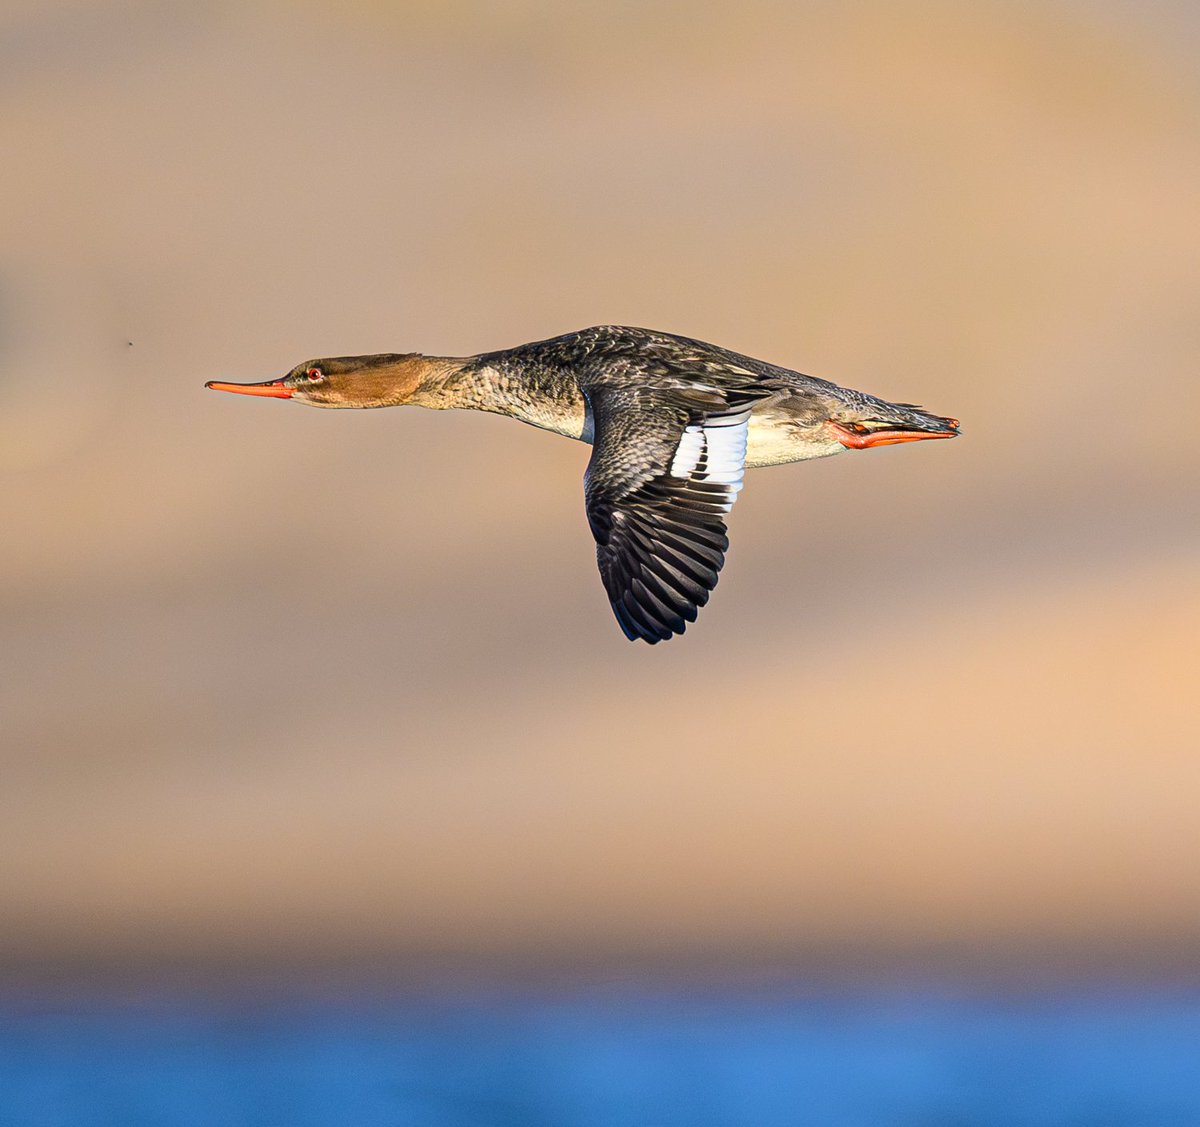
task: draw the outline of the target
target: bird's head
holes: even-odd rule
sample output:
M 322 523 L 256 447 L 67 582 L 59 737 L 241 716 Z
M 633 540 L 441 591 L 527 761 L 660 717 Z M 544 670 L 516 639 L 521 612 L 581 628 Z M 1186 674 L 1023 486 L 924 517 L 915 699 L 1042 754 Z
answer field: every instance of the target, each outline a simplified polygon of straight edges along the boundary
M 282 378 L 256 383 L 236 383 L 209 381 L 205 387 L 245 395 L 290 399 L 322 408 L 365 408 L 402 405 L 420 401 L 422 392 L 438 377 L 441 367 L 436 359 L 416 354 L 380 354 L 308 360 L 296 366 Z

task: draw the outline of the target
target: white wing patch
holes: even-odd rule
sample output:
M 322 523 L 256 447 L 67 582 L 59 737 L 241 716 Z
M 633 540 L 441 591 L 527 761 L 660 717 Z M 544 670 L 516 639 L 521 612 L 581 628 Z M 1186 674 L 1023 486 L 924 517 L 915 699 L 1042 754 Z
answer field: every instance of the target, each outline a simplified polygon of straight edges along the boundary
M 704 428 L 699 425 L 689 425 L 683 431 L 670 468 L 670 476 L 678 478 L 687 478 L 695 471 L 705 452 Z
M 687 426 L 682 434 L 670 467 L 670 475 L 677 478 L 694 477 L 698 480 L 721 484 L 727 487 L 729 495 L 726 511 L 731 508 L 738 492 L 742 488 L 749 429 L 749 411 L 735 414 L 709 417 L 704 423 Z

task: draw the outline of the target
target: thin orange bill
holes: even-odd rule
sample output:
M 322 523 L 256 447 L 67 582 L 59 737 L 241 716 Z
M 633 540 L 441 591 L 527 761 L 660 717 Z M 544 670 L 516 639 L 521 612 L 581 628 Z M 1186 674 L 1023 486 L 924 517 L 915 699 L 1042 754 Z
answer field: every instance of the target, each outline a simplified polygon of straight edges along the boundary
M 293 389 L 285 385 L 281 379 L 259 383 L 243 384 L 215 381 L 210 381 L 205 384 L 206 388 L 239 394 L 268 397 L 285 398 L 291 398 L 293 394 Z

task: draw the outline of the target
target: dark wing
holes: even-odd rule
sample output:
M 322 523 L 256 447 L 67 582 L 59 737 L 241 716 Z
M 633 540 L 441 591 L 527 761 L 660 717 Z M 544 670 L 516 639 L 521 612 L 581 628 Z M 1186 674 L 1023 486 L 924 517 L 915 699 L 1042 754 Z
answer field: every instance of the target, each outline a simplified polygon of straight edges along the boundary
M 587 390 L 594 423 L 594 447 L 585 478 L 586 513 L 596 542 L 599 570 L 618 622 L 628 638 L 655 643 L 683 632 L 716 584 L 728 544 L 724 520 L 743 483 L 750 405 L 707 412 L 670 391 L 622 388 L 592 387 Z

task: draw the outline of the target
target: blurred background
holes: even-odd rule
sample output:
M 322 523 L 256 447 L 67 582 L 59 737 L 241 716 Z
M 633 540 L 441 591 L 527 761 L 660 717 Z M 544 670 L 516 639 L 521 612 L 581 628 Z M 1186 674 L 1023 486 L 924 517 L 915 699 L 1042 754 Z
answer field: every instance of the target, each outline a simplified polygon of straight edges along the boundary
M 0 764 L 0 1106 L 13 1122 L 700 1123 L 828 1123 L 1200 1123 L 1200 819 L 1198 460 L 1190 425 L 1200 412 L 1200 13 L 1189 0 L 903 0 L 869 3 L 324 3 L 7 0 L 0 16 Z M 587 448 L 492 416 L 414 411 L 327 412 L 203 392 L 205 379 L 273 379 L 308 357 L 389 350 L 469 355 L 608 321 L 672 330 L 963 420 L 963 438 L 753 472 L 731 521 L 731 558 L 710 606 L 683 638 L 652 648 L 626 643 L 607 608 L 580 499 Z

